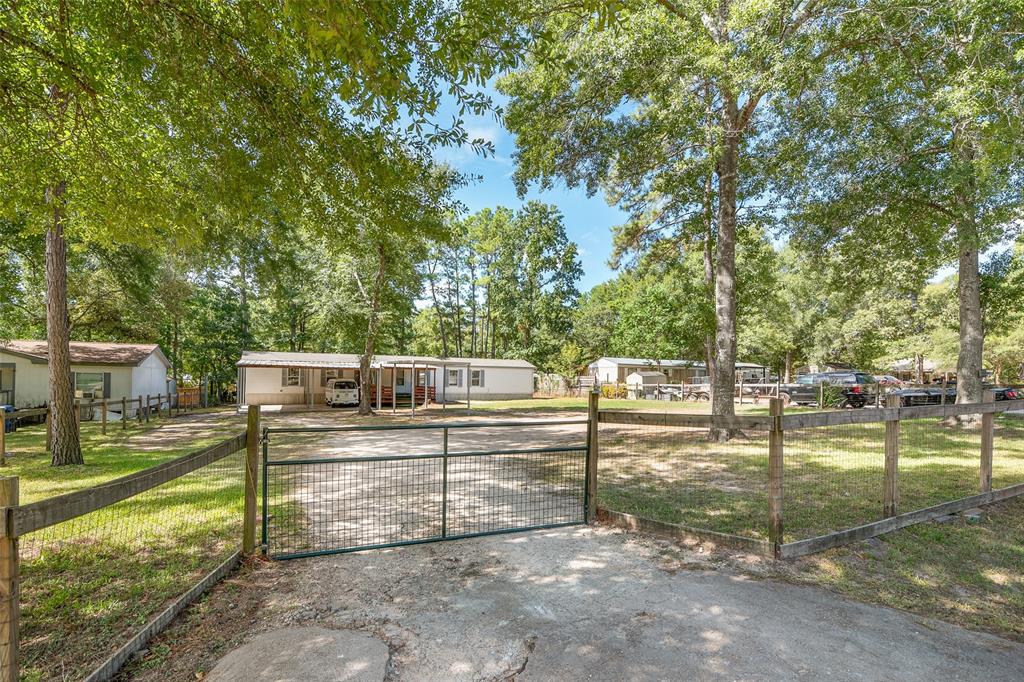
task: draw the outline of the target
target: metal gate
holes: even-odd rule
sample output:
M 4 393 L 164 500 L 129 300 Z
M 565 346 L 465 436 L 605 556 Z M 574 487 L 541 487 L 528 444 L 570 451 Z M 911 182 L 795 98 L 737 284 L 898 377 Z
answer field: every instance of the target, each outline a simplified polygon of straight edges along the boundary
M 586 523 L 587 491 L 589 428 L 570 436 L 580 442 L 550 443 L 545 447 L 520 447 L 515 434 L 531 428 L 589 424 L 587 419 L 319 427 L 267 428 L 263 430 L 262 519 L 262 542 L 264 554 L 283 559 L 388 547 Z M 488 443 L 513 441 L 514 446 L 495 449 L 462 448 L 449 437 L 493 428 L 502 436 L 487 437 Z M 340 434 L 358 454 L 335 457 L 324 444 L 325 434 Z M 402 452 L 402 444 L 414 430 L 429 448 L 427 453 Z M 359 454 L 360 439 L 384 432 L 395 432 L 396 436 Z M 288 441 L 319 439 L 311 454 L 308 442 L 302 448 Z M 383 443 L 401 454 L 379 453 Z

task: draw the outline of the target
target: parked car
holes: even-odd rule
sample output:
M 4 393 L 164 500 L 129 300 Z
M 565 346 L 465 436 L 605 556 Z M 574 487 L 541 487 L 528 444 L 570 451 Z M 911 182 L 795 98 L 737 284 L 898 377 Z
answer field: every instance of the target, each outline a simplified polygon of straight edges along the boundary
M 905 407 L 928 405 L 951 404 L 956 402 L 957 392 L 955 384 L 945 387 L 945 401 L 942 400 L 943 391 L 941 387 L 933 388 L 929 387 L 904 389 L 891 392 L 890 395 L 897 395 L 900 399 L 900 406 Z M 995 401 L 1014 400 L 1024 400 L 1024 390 L 1008 387 L 985 386 L 985 390 L 993 391 Z
M 325 401 L 328 406 L 334 407 L 359 404 L 359 388 L 355 381 L 348 379 L 329 379 L 325 389 Z
M 875 401 L 879 386 L 872 375 L 855 371 L 846 371 L 842 372 L 829 372 L 800 375 L 794 383 L 781 385 L 780 396 L 784 401 L 802 405 L 817 404 L 820 398 L 822 384 L 839 387 L 843 393 L 839 406 L 844 407 L 861 408 Z

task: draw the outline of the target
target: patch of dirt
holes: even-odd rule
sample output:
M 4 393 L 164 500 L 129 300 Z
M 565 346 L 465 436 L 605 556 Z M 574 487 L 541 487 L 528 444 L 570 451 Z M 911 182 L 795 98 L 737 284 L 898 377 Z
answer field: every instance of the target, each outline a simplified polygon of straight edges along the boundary
M 202 679 L 221 657 L 254 635 L 277 626 L 277 622 L 287 614 L 294 611 L 300 602 L 296 593 L 295 566 L 284 562 L 273 562 L 253 557 L 176 618 L 169 627 L 156 637 L 123 668 L 115 679 L 119 681 L 134 680 L 149 682 L 182 682 Z

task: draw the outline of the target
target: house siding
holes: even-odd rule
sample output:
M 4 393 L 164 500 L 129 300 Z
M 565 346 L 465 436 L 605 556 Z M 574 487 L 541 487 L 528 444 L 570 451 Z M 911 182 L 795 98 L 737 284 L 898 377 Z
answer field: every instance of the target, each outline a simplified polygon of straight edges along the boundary
M 22 409 L 42 406 L 49 401 L 49 387 L 48 364 L 34 363 L 29 359 L 0 351 L 0 363 L 12 363 L 15 368 L 15 391 L 14 404 L 16 408 Z M 136 389 L 134 372 L 139 369 L 125 366 L 93 365 L 72 364 L 72 371 L 84 373 L 110 373 L 110 398 L 118 400 L 122 397 L 133 397 L 150 393 L 155 395 L 159 392 L 167 393 L 166 377 L 166 369 L 161 361 L 155 356 L 151 356 L 144 364 L 155 363 L 158 369 L 148 369 L 145 376 L 161 375 L 159 383 L 150 377 L 151 390 Z
M 436 400 L 464 401 L 468 385 L 471 400 L 494 400 L 530 398 L 533 394 L 534 372 L 533 367 L 496 367 L 472 365 L 469 369 L 462 365 L 452 365 L 444 368 L 431 365 L 427 374 L 427 386 L 433 386 L 437 376 Z M 305 386 L 293 387 L 281 386 L 281 367 L 241 367 L 244 374 L 242 403 L 252 405 L 298 405 L 309 404 L 310 398 Z M 317 405 L 324 403 L 323 369 L 311 369 L 312 377 L 312 404 Z M 446 386 L 443 378 L 445 369 L 459 369 L 463 371 L 461 386 Z M 397 372 L 405 375 L 405 386 L 396 386 L 396 393 L 401 396 L 410 394 L 412 377 L 411 367 L 397 368 Z M 471 386 L 471 370 L 484 370 L 484 386 Z M 392 368 L 384 367 L 381 386 L 392 387 Z M 340 369 L 338 377 L 356 379 L 356 369 Z M 372 379 L 376 382 L 377 368 L 372 370 Z

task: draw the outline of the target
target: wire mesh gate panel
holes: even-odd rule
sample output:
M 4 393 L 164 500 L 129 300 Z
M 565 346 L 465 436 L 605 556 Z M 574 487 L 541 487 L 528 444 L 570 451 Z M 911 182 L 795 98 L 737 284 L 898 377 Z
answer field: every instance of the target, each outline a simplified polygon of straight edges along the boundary
M 264 429 L 263 439 L 263 549 L 270 557 L 292 558 L 586 523 L 587 432 L 530 435 L 530 429 L 587 425 L 587 419 L 565 420 Z M 362 448 L 368 453 L 334 456 L 339 447 L 326 439 L 342 439 L 340 449 Z M 417 454 L 404 437 L 413 431 L 421 435 Z M 450 441 L 454 433 L 478 447 L 466 448 Z M 478 449 L 481 442 L 503 446 L 495 449 Z M 387 436 L 373 441 L 367 435 Z M 389 454 L 404 447 L 408 452 Z

